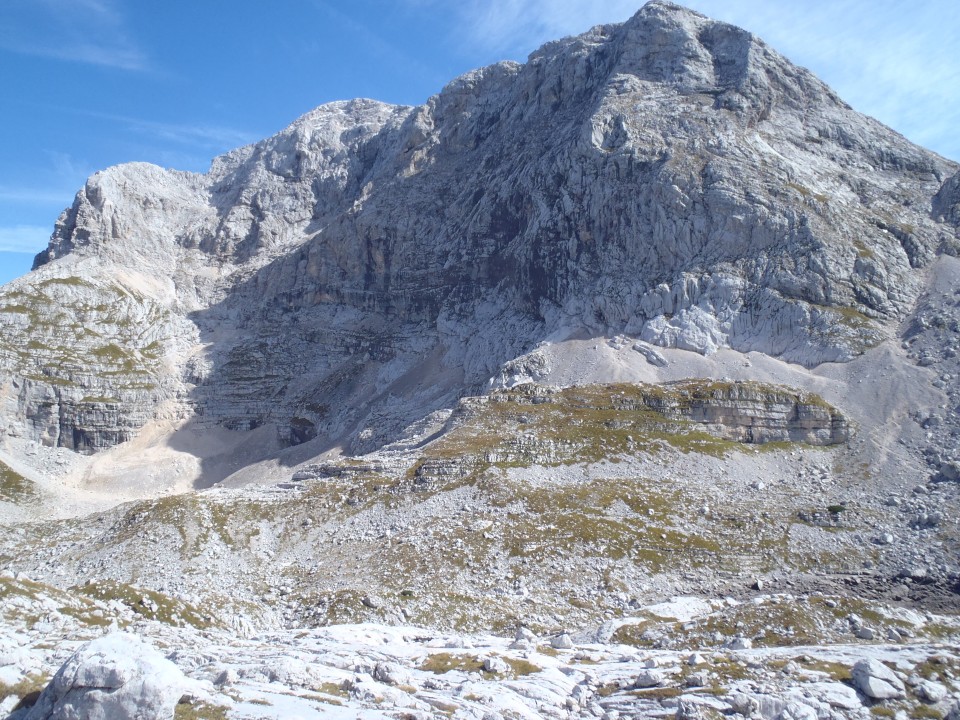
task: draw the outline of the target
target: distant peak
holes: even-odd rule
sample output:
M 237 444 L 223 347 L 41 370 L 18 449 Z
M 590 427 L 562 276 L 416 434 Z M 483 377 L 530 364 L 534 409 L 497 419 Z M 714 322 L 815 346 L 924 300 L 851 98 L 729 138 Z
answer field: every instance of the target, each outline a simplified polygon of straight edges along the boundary
M 705 18 L 706 16 L 685 6 L 666 0 L 650 0 L 642 6 L 634 16 L 635 17 L 641 16 L 655 11 L 682 14 L 700 18 Z

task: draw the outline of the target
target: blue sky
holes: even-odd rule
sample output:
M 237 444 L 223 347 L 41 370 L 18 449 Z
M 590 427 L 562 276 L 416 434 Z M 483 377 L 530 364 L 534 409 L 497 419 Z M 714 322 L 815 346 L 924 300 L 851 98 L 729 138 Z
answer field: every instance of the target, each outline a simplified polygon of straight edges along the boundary
M 204 171 L 214 155 L 274 133 L 320 103 L 362 96 L 403 104 L 419 104 L 461 72 L 502 59 L 522 60 L 543 41 L 583 31 L 596 23 L 622 21 L 637 11 L 643 0 L 290 0 L 234 0 L 228 3 L 174 0 L 158 3 L 135 0 L 0 0 L 0 261 L 0 283 L 28 271 L 32 255 L 45 247 L 54 222 L 90 173 L 124 161 L 147 161 L 178 169 Z M 960 161 L 960 4 L 955 0 L 806 0 L 689 0 L 685 5 L 752 30 L 792 60 L 822 76 L 848 103 L 946 156 Z

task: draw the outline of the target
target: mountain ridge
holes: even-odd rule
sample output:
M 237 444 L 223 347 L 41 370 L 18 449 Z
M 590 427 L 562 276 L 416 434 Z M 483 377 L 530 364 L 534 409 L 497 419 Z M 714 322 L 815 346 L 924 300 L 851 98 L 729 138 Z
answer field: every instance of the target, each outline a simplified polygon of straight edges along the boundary
M 952 163 L 912 145 L 874 121 L 856 114 L 808 71 L 795 67 L 751 34 L 672 4 L 653 1 L 622 25 L 603 25 L 535 50 L 525 65 L 507 62 L 465 73 L 420 107 L 393 106 L 369 100 L 342 101 L 318 107 L 273 137 L 217 157 L 206 174 L 179 173 L 141 164 L 119 166 L 93 176 L 64 215 L 35 267 L 52 272 L 58 258 L 93 259 L 131 277 L 131 286 L 166 319 L 160 346 L 176 345 L 159 366 L 126 340 L 89 349 L 119 355 L 153 378 L 153 400 L 140 391 L 133 403 L 181 406 L 173 413 L 242 430 L 276 422 L 281 443 L 324 436 L 358 450 L 374 448 L 425 412 L 451 405 L 461 393 L 479 393 L 500 367 L 559 333 L 628 334 L 650 344 L 710 354 L 722 347 L 767 353 L 809 366 L 851 359 L 891 335 L 891 324 L 905 315 L 923 285 L 917 270 L 957 244 L 919 203 L 936 201 L 950 217 Z M 82 416 L 84 398 L 122 398 L 123 367 L 107 368 L 114 375 L 76 381 L 56 352 L 32 382 L 54 384 L 35 391 Z M 359 439 L 361 418 L 328 407 L 356 408 L 372 402 L 388 429 L 372 445 Z M 391 386 L 436 371 L 435 391 L 387 408 Z M 87 450 L 110 446 L 93 427 L 90 441 L 62 441 Z M 37 417 L 37 401 L 21 394 L 19 404 Z M 120 409 L 136 426 L 146 415 Z M 57 443 L 70 436 L 69 424 L 55 434 Z M 25 431 L 37 437 L 36 420 Z

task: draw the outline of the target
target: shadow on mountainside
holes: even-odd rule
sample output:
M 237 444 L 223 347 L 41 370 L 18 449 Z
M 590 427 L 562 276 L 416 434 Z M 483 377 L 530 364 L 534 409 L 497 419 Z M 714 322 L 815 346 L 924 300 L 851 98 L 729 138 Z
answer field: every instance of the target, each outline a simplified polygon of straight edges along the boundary
M 200 330 L 200 342 L 209 349 L 207 366 L 195 368 L 190 399 L 198 414 L 170 439 L 170 447 L 199 457 L 202 471 L 195 487 L 209 487 L 240 472 L 245 481 L 253 481 L 258 470 L 243 471 L 265 461 L 277 471 L 267 481 L 289 480 L 289 469 L 327 452 L 362 454 L 404 439 L 404 429 L 440 409 L 452 408 L 463 394 L 480 394 L 497 366 L 536 345 L 543 335 L 504 338 L 500 349 L 485 341 L 479 358 L 472 356 L 470 332 L 463 339 L 438 331 L 438 309 L 419 307 L 412 313 L 391 308 L 385 294 L 370 300 L 366 309 L 308 287 L 285 293 L 272 292 L 273 279 L 299 264 L 297 256 L 310 251 L 303 247 L 289 256 L 277 259 L 237 285 L 224 302 L 190 316 Z M 520 324 L 526 329 L 544 326 L 536 317 L 529 317 Z M 410 443 L 421 444 L 428 439 L 418 430 Z M 515 327 L 519 315 L 513 309 L 505 311 Z

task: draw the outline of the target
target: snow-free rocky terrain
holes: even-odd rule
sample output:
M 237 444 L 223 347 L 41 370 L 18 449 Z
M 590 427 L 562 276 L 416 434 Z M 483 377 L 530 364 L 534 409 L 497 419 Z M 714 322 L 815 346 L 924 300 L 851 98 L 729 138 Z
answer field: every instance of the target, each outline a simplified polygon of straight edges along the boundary
M 274 137 L 216 158 L 205 175 L 129 163 L 93 175 L 60 218 L 32 272 L 0 290 L 0 718 L 574 718 L 579 717 L 960 718 L 960 528 L 960 168 L 850 108 L 822 83 L 747 32 L 657 0 L 627 21 L 547 44 L 522 64 L 502 63 L 460 76 L 420 108 L 357 100 L 321 106 Z

